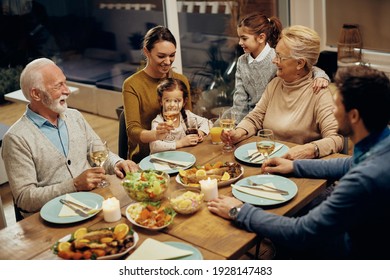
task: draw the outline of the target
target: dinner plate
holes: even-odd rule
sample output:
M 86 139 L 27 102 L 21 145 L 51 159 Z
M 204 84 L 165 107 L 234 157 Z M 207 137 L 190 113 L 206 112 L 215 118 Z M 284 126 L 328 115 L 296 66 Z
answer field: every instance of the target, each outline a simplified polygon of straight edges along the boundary
M 98 260 L 111 260 L 118 259 L 132 250 L 137 244 L 139 240 L 139 236 L 138 236 L 137 232 L 133 231 L 133 245 L 126 249 L 126 250 L 116 254 L 108 255 L 95 258 Z M 69 234 L 58 240 L 60 242 L 66 242 L 70 240 L 71 240 L 72 234 Z M 61 259 L 60 256 L 59 258 Z
M 183 243 L 179 242 L 167 241 L 168 242 L 164 242 L 164 243 L 177 248 L 179 249 L 188 250 L 193 252 L 193 254 L 191 255 L 186 256 L 172 259 L 170 260 L 203 260 L 203 257 L 200 251 L 196 248 L 188 244 Z
M 131 216 L 129 212 L 129 209 L 133 208 L 131 207 L 136 207 L 139 205 L 146 204 L 148 203 L 142 202 L 139 202 L 131 204 L 126 208 L 126 216 L 127 218 L 132 224 L 137 226 L 143 228 L 154 231 L 157 231 L 162 229 L 170 225 L 173 221 L 174 217 L 171 218 L 170 222 L 160 227 L 149 227 L 142 225 L 138 224 Z
M 278 204 L 284 203 L 292 199 L 297 193 L 298 189 L 295 183 L 289 179 L 281 176 L 273 175 L 256 175 L 252 176 L 242 179 L 235 184 L 239 186 L 244 186 L 249 184 L 248 179 L 258 184 L 265 184 L 272 183 L 276 188 L 288 191 L 289 194 L 282 196 L 287 200 L 280 201 L 259 197 L 250 194 L 244 193 L 232 188 L 232 193 L 236 198 L 240 200 L 254 205 L 263 206 L 277 205 Z
M 244 173 L 244 169 L 241 165 L 241 172 L 238 176 L 225 181 L 219 181 L 218 184 L 218 188 L 225 187 L 230 185 L 234 183 L 242 177 Z M 175 177 L 177 183 L 186 188 L 193 189 L 200 189 L 200 185 L 199 187 L 195 187 L 189 186 L 186 184 L 185 184 L 182 182 L 179 174 L 177 174 L 176 179 Z
M 58 216 L 63 206 L 59 199 L 65 199 L 66 193 L 53 199 L 48 202 L 41 208 L 40 212 L 40 216 L 45 220 L 52 223 L 61 224 L 65 224 L 78 222 L 89 218 L 99 213 L 99 210 L 85 217 L 79 216 L 60 217 Z M 86 205 L 94 209 L 101 209 L 104 198 L 100 195 L 95 193 L 89 192 L 76 192 L 68 194 L 72 196 L 72 197 Z
M 248 151 L 251 150 L 257 150 L 256 146 L 256 142 L 252 142 L 243 145 L 237 148 L 234 152 L 235 158 L 240 161 L 244 163 L 252 164 L 257 165 L 261 165 L 263 161 L 263 160 L 256 162 L 252 162 L 250 161 L 250 157 L 248 157 Z M 279 150 L 269 156 L 270 158 L 283 156 L 284 154 L 288 152 L 289 148 L 285 145 L 281 143 L 275 142 L 275 146 L 282 145 L 283 145 Z
M 196 161 L 196 160 L 195 156 L 189 153 L 180 151 L 165 151 L 167 152 L 163 152 L 152 154 L 155 156 L 164 159 L 179 161 L 190 162 L 190 164 L 184 167 L 180 167 L 173 169 L 168 169 L 160 170 L 169 174 L 173 174 L 177 173 L 179 169 L 187 169 L 191 167 Z M 151 157 L 150 155 L 141 160 L 140 164 L 139 162 L 139 167 L 143 170 L 145 170 L 150 169 L 155 170 L 155 165 L 151 162 L 150 161 Z

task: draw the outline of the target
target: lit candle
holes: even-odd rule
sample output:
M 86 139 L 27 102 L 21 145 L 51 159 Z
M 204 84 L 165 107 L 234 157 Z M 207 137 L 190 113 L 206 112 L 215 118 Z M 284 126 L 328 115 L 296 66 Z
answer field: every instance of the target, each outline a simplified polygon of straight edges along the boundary
M 201 192 L 204 193 L 204 199 L 205 201 L 209 201 L 217 198 L 218 196 L 218 184 L 217 179 L 210 179 L 210 177 L 206 180 L 201 180 L 199 181 L 201 188 Z
M 114 197 L 110 198 L 109 198 L 103 201 L 102 209 L 103 209 L 104 220 L 107 222 L 114 222 L 120 220 L 121 216 L 120 205 L 119 200 Z

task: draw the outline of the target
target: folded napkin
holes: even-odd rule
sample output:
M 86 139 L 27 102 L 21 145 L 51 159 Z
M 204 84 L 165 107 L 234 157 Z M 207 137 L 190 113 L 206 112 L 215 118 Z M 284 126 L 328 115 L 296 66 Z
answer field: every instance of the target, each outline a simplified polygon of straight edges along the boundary
M 169 163 L 153 163 L 154 169 L 156 170 L 163 171 L 167 170 L 171 170 L 171 169 L 168 164 Z
M 232 184 L 231 186 L 238 191 L 252 195 L 268 199 L 280 201 L 285 201 L 286 199 L 284 196 L 278 193 L 274 193 L 268 192 L 253 188 L 254 189 L 245 188 L 238 185 Z M 271 183 L 266 183 L 265 185 L 275 188 L 275 186 Z
M 192 162 L 188 161 L 182 161 L 170 159 L 168 159 L 156 156 L 157 155 L 150 155 L 151 159 L 161 160 L 162 161 L 173 164 L 183 165 L 183 167 L 187 166 L 192 164 Z M 165 163 L 158 163 L 163 165 Z
M 257 149 L 253 149 L 255 150 L 248 150 L 248 156 L 252 158 L 254 158 L 258 153 L 257 154 Z M 262 155 L 261 155 L 256 158 L 256 159 L 252 161 L 251 158 L 249 161 L 256 163 L 260 162 L 264 160 L 264 156 Z M 280 150 L 283 146 L 283 144 L 279 145 L 277 145 L 269 156 L 270 156 Z
M 130 260 L 165 260 L 178 258 L 191 255 L 194 253 L 188 250 L 180 249 L 175 247 L 156 240 L 155 239 L 147 238 L 130 256 L 125 259 Z
M 60 217 L 65 217 L 80 216 L 74 210 L 63 204 L 59 214 L 57 215 Z M 66 193 L 65 199 L 71 201 L 72 201 L 83 206 L 89 207 L 85 204 L 72 197 L 71 195 L 67 194 Z

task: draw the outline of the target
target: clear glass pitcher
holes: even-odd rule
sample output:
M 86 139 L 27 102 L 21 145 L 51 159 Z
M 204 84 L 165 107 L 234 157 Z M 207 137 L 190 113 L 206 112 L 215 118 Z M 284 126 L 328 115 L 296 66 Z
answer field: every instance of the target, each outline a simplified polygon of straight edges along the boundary
M 338 66 L 345 66 L 359 64 L 361 63 L 362 55 L 362 40 L 359 28 L 357 24 L 344 24 L 341 30 L 338 42 Z

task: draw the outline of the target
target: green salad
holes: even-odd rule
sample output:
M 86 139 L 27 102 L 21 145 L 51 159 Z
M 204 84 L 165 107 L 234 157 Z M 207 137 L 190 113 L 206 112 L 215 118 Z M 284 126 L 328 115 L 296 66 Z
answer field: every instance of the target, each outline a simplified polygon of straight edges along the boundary
M 157 201 L 162 199 L 164 194 L 167 189 L 169 180 L 169 175 L 161 171 L 151 170 L 145 170 L 136 172 L 128 173 L 122 182 L 123 187 L 127 192 L 131 198 L 137 201 Z

